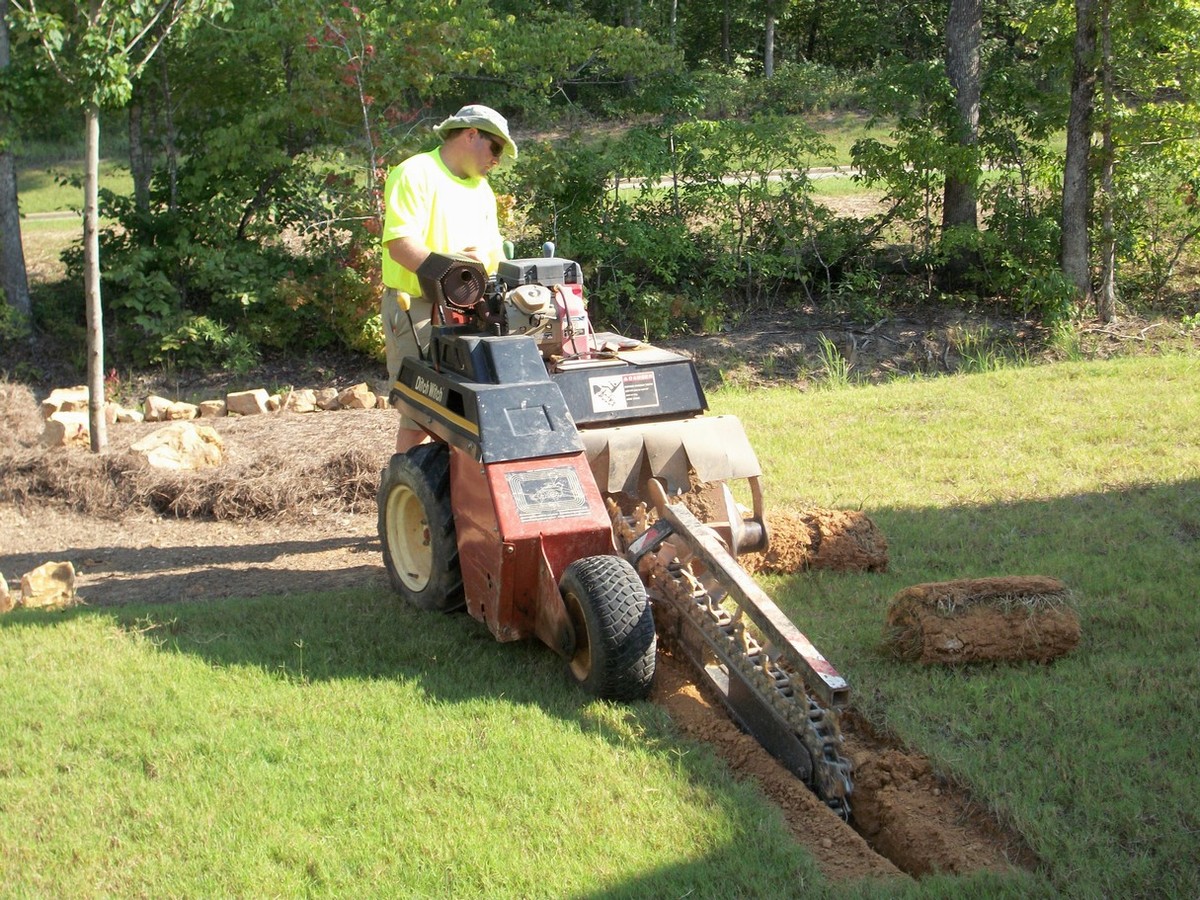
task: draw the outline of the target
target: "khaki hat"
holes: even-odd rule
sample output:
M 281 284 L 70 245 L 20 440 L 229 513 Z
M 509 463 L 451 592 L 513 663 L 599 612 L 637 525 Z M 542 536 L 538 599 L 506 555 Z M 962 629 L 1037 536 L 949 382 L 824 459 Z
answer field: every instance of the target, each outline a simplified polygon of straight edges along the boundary
M 440 138 L 444 139 L 446 132 L 462 128 L 472 127 L 504 139 L 505 144 L 500 162 L 502 164 L 516 160 L 518 153 L 516 145 L 509 133 L 506 119 L 500 113 L 489 107 L 477 104 L 464 106 L 454 115 L 446 119 L 434 128 L 433 132 Z

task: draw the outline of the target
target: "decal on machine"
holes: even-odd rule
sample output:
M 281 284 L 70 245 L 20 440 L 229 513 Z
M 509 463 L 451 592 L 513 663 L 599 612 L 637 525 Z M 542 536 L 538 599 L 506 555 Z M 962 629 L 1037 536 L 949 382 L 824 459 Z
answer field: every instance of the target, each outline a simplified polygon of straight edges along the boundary
M 589 385 L 593 412 L 598 413 L 631 409 L 659 407 L 659 400 L 655 375 L 651 371 L 593 377 L 589 379 Z
M 574 518 L 588 515 L 589 509 L 583 486 L 575 469 L 567 466 L 546 469 L 505 473 L 508 486 L 513 497 L 517 514 L 522 522 L 535 522 L 561 518 Z

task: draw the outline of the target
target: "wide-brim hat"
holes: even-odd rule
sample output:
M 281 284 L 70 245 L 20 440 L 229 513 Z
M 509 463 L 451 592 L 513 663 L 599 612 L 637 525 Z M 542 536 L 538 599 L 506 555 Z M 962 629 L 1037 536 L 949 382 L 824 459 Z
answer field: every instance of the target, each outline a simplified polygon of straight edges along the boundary
M 503 165 L 516 160 L 518 155 L 517 147 L 509 133 L 506 119 L 491 107 L 475 104 L 464 106 L 433 129 L 438 137 L 444 139 L 446 133 L 456 129 L 472 127 L 503 139 L 504 145 L 499 164 Z

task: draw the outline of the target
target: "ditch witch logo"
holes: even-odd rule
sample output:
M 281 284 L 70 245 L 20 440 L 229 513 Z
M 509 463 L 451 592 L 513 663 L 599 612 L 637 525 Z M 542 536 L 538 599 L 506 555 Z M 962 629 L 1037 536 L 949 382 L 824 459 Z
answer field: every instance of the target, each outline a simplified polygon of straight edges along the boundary
M 447 392 L 445 387 L 432 382 L 423 376 L 417 376 L 413 386 L 416 391 L 432 400 L 440 405 L 444 405 Z

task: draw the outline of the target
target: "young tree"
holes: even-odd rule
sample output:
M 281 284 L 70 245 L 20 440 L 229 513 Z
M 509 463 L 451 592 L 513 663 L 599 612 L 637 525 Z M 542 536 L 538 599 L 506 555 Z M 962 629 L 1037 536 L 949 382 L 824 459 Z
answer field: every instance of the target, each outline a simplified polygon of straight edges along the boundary
M 145 67 L 175 28 L 185 29 L 205 15 L 228 11 L 232 0 L 89 0 L 85 3 L 70 0 L 11 0 L 19 24 L 42 48 L 47 63 L 70 88 L 83 109 L 85 129 L 84 219 L 83 227 L 84 279 L 87 328 L 87 355 L 91 449 L 97 452 L 106 446 L 102 307 L 101 303 L 97 197 L 101 108 L 106 105 L 121 106 L 129 102 L 132 82 Z
M 957 120 L 954 132 L 949 137 L 961 150 L 947 168 L 943 198 L 943 231 L 961 227 L 973 232 L 978 229 L 978 205 L 976 192 L 979 164 L 976 152 L 979 136 L 980 94 L 980 51 L 982 28 L 982 0 L 950 0 L 946 29 L 946 70 L 953 93 Z M 963 248 L 954 250 L 946 266 L 946 273 L 951 283 L 961 278 L 971 263 L 970 254 Z
M 9 125 L 8 100 L 3 79 L 9 70 L 10 60 L 8 25 L 8 0 L 0 0 L 0 288 L 7 303 L 21 315 L 29 317 L 31 306 L 26 266 L 23 252 L 14 161 L 8 139 Z
M 1062 199 L 1061 264 L 1063 272 L 1073 286 L 1079 298 L 1089 302 L 1093 298 L 1089 249 L 1090 186 L 1089 165 L 1097 69 L 1096 50 L 1097 28 L 1097 0 L 1075 0 L 1076 25 L 1071 88 L 1070 111 L 1068 117 Z

